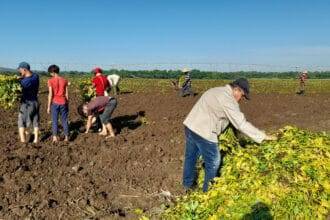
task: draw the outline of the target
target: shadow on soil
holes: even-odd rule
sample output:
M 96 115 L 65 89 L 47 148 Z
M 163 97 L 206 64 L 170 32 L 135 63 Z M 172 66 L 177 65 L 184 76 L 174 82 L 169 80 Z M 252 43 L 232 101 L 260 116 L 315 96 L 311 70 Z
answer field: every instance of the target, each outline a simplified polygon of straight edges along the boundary
M 112 119 L 111 122 L 117 134 L 120 134 L 122 130 L 122 129 L 127 128 L 131 130 L 134 130 L 142 125 L 140 118 L 145 116 L 145 112 L 144 111 L 140 111 L 140 112 L 135 113 L 137 114 L 129 115 L 119 116 Z
M 273 218 L 270 212 L 270 210 L 268 206 L 265 203 L 259 202 L 255 204 L 250 208 L 252 208 L 252 212 L 245 215 L 242 219 L 245 220 L 273 220 Z
M 145 112 L 144 111 L 140 111 L 135 114 L 131 115 L 125 115 L 116 117 L 112 119 L 111 118 L 111 123 L 117 134 L 121 133 L 122 129 L 127 128 L 131 130 L 135 130 L 136 129 L 142 125 L 140 118 L 145 116 Z M 85 127 L 85 121 L 81 119 L 76 121 L 69 124 L 69 128 L 71 132 L 70 139 L 70 141 L 74 141 L 78 136 L 79 134 L 84 132 L 85 130 L 84 125 Z M 96 122 L 94 124 L 92 130 L 96 133 L 100 127 L 101 129 L 101 123 L 99 119 L 99 117 Z M 44 140 L 48 139 L 51 135 L 50 131 L 49 133 L 45 134 L 42 139 Z

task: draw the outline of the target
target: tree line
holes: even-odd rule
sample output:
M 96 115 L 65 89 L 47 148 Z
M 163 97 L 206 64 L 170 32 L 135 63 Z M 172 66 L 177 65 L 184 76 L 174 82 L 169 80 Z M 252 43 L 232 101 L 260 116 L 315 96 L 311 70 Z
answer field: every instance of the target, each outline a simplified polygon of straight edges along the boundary
M 201 71 L 195 69 L 191 71 L 191 75 L 193 79 L 216 79 L 231 80 L 236 79 L 241 77 L 248 78 L 267 78 L 290 79 L 296 79 L 299 73 L 294 71 L 282 72 L 269 72 L 247 71 L 227 72 L 205 71 Z M 113 69 L 109 70 L 104 70 L 104 74 L 108 75 L 111 74 L 117 74 L 124 78 L 144 78 L 167 79 L 172 79 L 180 77 L 183 73 L 179 70 L 122 70 Z M 310 79 L 330 79 L 330 71 L 315 71 L 313 72 L 309 72 L 308 75 Z M 89 72 L 71 71 L 63 71 L 62 74 L 72 76 L 87 76 L 92 74 Z M 48 73 L 40 71 L 38 73 L 42 75 L 47 75 Z

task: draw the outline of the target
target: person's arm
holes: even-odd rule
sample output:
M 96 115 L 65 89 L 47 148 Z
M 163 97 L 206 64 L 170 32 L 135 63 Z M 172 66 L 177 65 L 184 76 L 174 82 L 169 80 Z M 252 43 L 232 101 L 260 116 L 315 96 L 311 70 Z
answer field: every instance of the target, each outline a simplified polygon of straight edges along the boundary
M 29 79 L 27 80 L 20 80 L 20 83 L 23 88 L 28 89 L 32 86 L 31 80 Z M 22 79 L 24 79 L 23 77 Z
M 237 129 L 255 141 L 255 142 L 260 143 L 264 140 L 274 140 L 277 139 L 273 136 L 269 136 L 267 135 L 262 131 L 255 127 L 250 123 L 247 121 L 243 113 L 241 112 L 237 103 L 229 102 L 224 105 L 223 109 L 227 117 L 232 125 Z
M 68 84 L 66 87 L 65 95 L 67 102 L 69 101 L 69 97 Z
M 87 134 L 89 131 L 91 127 L 92 123 L 93 115 L 88 115 L 86 126 L 86 130 L 85 133 Z
M 52 87 L 48 86 L 49 93 L 48 96 L 47 113 L 50 114 L 50 109 L 53 96 Z

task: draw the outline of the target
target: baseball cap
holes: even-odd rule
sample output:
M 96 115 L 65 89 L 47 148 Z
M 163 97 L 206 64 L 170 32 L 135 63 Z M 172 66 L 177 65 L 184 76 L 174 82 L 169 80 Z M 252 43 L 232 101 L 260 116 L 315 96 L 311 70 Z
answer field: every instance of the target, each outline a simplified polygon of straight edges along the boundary
M 19 65 L 17 69 L 23 68 L 24 69 L 30 70 L 30 65 L 26 62 L 22 62 L 20 63 L 19 64 Z
M 103 72 L 101 68 L 99 67 L 97 67 L 92 70 L 92 71 L 94 74 L 101 73 Z
M 233 86 L 238 86 L 240 88 L 244 91 L 244 94 L 245 98 L 249 100 L 250 99 L 249 94 L 249 83 L 247 79 L 243 78 L 240 78 L 236 80 L 229 84 Z

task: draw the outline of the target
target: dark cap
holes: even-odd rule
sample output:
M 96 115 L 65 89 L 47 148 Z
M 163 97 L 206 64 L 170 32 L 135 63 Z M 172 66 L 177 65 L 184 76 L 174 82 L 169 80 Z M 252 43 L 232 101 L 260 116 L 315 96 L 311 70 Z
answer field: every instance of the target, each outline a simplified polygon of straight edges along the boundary
M 249 100 L 250 99 L 249 94 L 249 81 L 248 83 L 247 79 L 243 78 L 240 78 L 236 80 L 229 84 L 233 86 L 238 86 L 240 88 L 244 91 L 244 94 L 245 98 Z
M 30 70 L 30 65 L 26 62 L 21 62 L 18 67 L 17 69 L 21 68 L 25 69 Z

